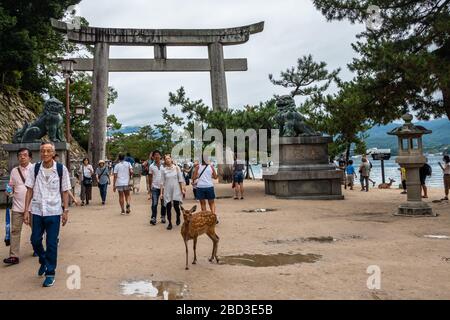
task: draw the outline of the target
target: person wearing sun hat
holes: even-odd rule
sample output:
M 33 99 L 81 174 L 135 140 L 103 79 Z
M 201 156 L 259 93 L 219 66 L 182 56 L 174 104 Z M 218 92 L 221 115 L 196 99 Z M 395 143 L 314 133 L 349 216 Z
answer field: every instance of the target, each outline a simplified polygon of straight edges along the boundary
M 108 185 L 110 182 L 110 175 L 109 168 L 105 165 L 105 161 L 101 159 L 98 163 L 98 166 L 95 173 L 96 174 L 96 178 L 98 182 L 98 186 L 100 193 L 100 194 L 102 201 L 102 205 L 105 205 L 107 192 Z

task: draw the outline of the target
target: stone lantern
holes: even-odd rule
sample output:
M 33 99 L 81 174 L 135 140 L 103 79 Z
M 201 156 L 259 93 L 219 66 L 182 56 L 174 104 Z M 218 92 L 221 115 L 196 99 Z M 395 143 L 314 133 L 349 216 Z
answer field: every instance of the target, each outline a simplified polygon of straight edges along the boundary
M 426 203 L 422 201 L 421 192 L 421 187 L 419 175 L 419 170 L 427 161 L 426 157 L 423 154 L 422 136 L 425 134 L 430 134 L 432 131 L 421 126 L 417 126 L 411 123 L 413 118 L 412 114 L 406 114 L 401 118 L 406 122 L 401 126 L 394 129 L 387 134 L 392 135 L 396 135 L 398 138 L 398 156 L 396 161 L 401 167 L 406 169 L 407 183 L 407 202 L 400 205 L 398 209 L 398 215 L 417 216 L 435 216 L 432 211 L 431 207 Z

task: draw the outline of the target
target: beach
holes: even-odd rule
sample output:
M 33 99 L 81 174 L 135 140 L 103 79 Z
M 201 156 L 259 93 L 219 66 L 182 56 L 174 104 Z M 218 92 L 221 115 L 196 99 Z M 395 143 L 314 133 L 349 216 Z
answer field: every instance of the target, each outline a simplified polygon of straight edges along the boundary
M 220 238 L 218 253 L 221 264 L 208 262 L 212 247 L 212 241 L 205 235 L 199 237 L 197 248 L 198 263 L 185 270 L 185 249 L 178 225 L 168 232 L 163 224 L 150 225 L 150 203 L 145 192 L 145 183 L 142 179 L 140 195 L 132 195 L 131 216 L 121 216 L 117 196 L 109 187 L 107 205 L 101 206 L 98 188 L 93 188 L 93 202 L 87 207 L 71 207 L 68 225 L 61 229 L 56 282 L 53 288 L 42 288 L 42 278 L 37 277 L 38 259 L 32 256 L 29 227 L 23 226 L 20 264 L 0 267 L 0 299 L 161 299 L 169 297 L 188 299 L 248 299 L 253 300 L 278 299 L 450 299 L 450 206 L 448 202 L 432 203 L 443 196 L 443 189 L 430 187 L 428 201 L 438 217 L 394 217 L 398 205 L 407 198 L 396 188 L 385 190 L 371 189 L 368 193 L 360 191 L 357 185 L 354 191 L 344 190 L 345 200 L 331 201 L 282 200 L 264 194 L 264 183 L 260 181 L 245 181 L 245 200 L 234 200 L 230 184 L 216 184 L 216 195 L 223 198 L 217 200 L 217 211 L 220 222 L 215 229 Z M 139 290 L 126 293 L 126 284 L 135 281 L 174 281 L 160 291 L 182 290 L 182 296 L 160 295 L 153 297 L 138 294 Z M 378 289 L 368 288 L 369 269 L 381 271 Z M 278 257 L 294 256 L 299 263 L 273 266 L 261 266 L 265 263 L 277 265 Z M 80 289 L 71 287 L 73 270 L 80 270 Z M 188 210 L 196 203 L 193 199 L 190 187 L 184 205 Z M 3 258 L 8 256 L 9 249 L 1 243 L 0 254 Z M 2 214 L 0 229 L 4 235 L 4 214 Z M 189 246 L 191 263 L 193 256 L 191 240 Z M 254 255 L 271 255 L 272 260 L 259 256 Z M 248 212 L 256 209 L 263 212 Z

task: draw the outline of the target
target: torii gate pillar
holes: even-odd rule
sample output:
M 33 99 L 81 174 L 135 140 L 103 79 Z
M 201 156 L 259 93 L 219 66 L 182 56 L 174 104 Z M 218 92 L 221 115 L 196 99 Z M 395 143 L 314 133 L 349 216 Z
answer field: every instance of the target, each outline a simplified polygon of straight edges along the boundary
M 217 42 L 208 45 L 208 55 L 211 69 L 210 74 L 211 87 L 212 97 L 212 106 L 215 111 L 228 109 L 227 88 L 224 62 L 223 45 Z
M 107 119 L 108 82 L 109 74 L 109 43 L 100 42 L 95 44 L 93 76 L 91 103 L 91 111 L 89 149 L 89 157 L 95 167 L 98 163 L 98 161 L 106 158 L 106 141 Z

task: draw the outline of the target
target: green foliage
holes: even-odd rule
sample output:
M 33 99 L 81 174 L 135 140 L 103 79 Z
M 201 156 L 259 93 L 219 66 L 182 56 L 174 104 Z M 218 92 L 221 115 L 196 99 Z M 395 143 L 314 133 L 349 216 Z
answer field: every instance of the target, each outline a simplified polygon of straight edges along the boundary
M 340 20 L 347 19 L 353 23 L 363 23 L 370 16 L 366 9 L 371 5 L 376 5 L 381 9 L 380 13 L 382 20 L 381 27 L 377 30 L 367 30 L 356 36 L 359 40 L 352 45 L 354 49 L 360 56 L 349 65 L 350 69 L 356 73 L 355 81 L 365 97 L 364 106 L 369 117 L 378 123 L 386 124 L 398 118 L 407 110 L 413 110 L 419 118 L 427 120 L 431 117 L 440 117 L 446 114 L 450 119 L 450 8 L 448 0 L 430 0 L 420 1 L 398 0 L 393 1 L 383 0 L 313 0 L 314 4 L 325 16 L 329 20 Z
M 122 126 L 122 124 L 118 122 L 118 120 L 116 116 L 112 114 L 107 116 L 107 128 L 110 130 L 120 130 Z
M 89 131 L 90 126 L 89 121 L 91 113 L 92 76 L 84 72 L 77 72 L 72 75 L 72 82 L 70 86 L 69 94 L 70 98 L 71 114 L 70 122 L 71 126 L 72 136 L 86 151 L 88 147 Z M 56 98 L 65 103 L 66 99 L 66 81 L 53 81 L 52 85 L 49 89 L 49 95 Z M 115 102 L 118 96 L 117 91 L 113 88 L 109 86 L 108 99 L 108 106 Z M 85 115 L 82 116 L 78 115 L 74 115 L 74 106 L 81 106 L 85 108 Z M 115 117 L 113 118 L 109 118 L 110 121 L 115 119 L 114 125 L 120 125 Z
M 292 67 L 283 72 L 280 73 L 281 80 L 275 80 L 272 74 L 269 74 L 269 80 L 275 85 L 279 85 L 288 88 L 294 88 L 291 92 L 291 96 L 313 96 L 318 95 L 327 90 L 330 84 L 334 81 L 338 81 L 337 75 L 340 71 L 340 68 L 329 73 L 326 68 L 327 64 L 323 62 L 316 63 L 313 59 L 312 55 L 304 56 L 298 59 L 296 67 Z M 322 86 L 318 84 L 323 83 Z
M 74 50 L 75 46 L 64 41 L 63 36 L 52 29 L 50 22 L 50 18 L 62 19 L 68 6 L 78 4 L 81 0 L 5 0 L 0 3 L 0 83 L 14 86 L 33 93 L 46 93 L 51 84 L 52 78 L 58 68 L 54 58 L 62 56 L 69 50 Z
M 164 142 L 160 140 L 155 131 L 151 126 L 143 126 L 137 134 L 127 135 L 122 134 L 124 133 L 117 133 L 113 135 L 113 136 L 107 144 L 107 155 L 109 159 L 117 159 L 118 154 L 120 153 L 124 154 L 128 152 L 138 159 L 148 159 L 149 153 L 156 149 L 162 150 Z

